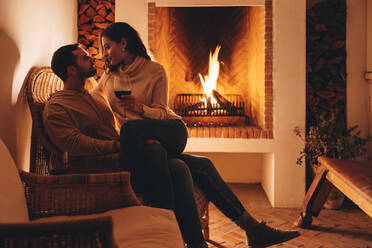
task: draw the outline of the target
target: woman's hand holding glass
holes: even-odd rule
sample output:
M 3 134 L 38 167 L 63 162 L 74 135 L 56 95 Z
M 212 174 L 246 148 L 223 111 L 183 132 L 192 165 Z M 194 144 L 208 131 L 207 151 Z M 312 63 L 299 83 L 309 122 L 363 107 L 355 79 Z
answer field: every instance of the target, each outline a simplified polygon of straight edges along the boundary
M 134 96 L 130 95 L 124 95 L 120 97 L 119 103 L 120 105 L 127 110 L 128 110 L 135 113 L 143 115 L 143 104 L 136 100 Z

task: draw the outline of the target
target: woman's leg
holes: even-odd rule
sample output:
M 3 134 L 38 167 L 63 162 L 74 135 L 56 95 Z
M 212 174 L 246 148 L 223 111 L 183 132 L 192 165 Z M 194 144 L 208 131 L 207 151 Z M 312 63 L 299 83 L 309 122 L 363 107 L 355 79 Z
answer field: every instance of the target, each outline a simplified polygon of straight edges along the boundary
M 195 184 L 200 188 L 208 200 L 212 202 L 223 214 L 229 218 L 234 221 L 238 219 L 245 211 L 244 207 L 222 178 L 218 172 L 209 158 L 200 156 L 186 154 L 182 154 L 178 157 L 186 163 L 189 168 Z
M 159 141 L 167 151 L 169 157 L 175 157 L 183 152 L 187 142 L 187 129 L 185 125 L 181 120 L 177 119 L 164 120 L 148 119 L 142 119 L 140 120 L 133 120 L 129 121 L 122 126 L 121 133 L 128 133 L 132 136 L 135 136 L 142 140 L 150 139 L 154 139 Z
M 129 121 L 122 126 L 120 136 L 120 140 L 121 144 L 120 149 L 120 160 L 123 170 L 130 172 L 132 176 L 131 179 L 133 190 L 138 195 L 143 195 L 145 186 L 144 169 L 145 164 L 144 157 L 144 148 L 146 140 L 151 139 L 157 139 L 167 151 L 167 157 L 174 157 L 180 154 L 183 150 L 187 141 L 187 131 L 186 127 L 182 121 L 177 119 L 173 120 L 160 120 L 144 119 L 140 120 Z
M 184 241 L 187 243 L 188 247 L 207 247 L 201 230 L 201 225 L 196 204 L 195 202 L 192 178 L 189 170 L 186 164 L 182 161 L 178 159 L 168 159 L 168 165 L 171 175 L 173 184 L 175 204 L 175 214 L 179 224 Z
M 203 192 L 208 200 L 210 200 L 224 215 L 228 217 L 244 230 L 248 238 L 248 242 L 249 246 L 260 246 L 264 247 L 286 241 L 301 235 L 296 231 L 283 231 L 272 228 L 268 226 L 263 222 L 260 223 L 246 211 L 236 196 L 226 184 L 217 171 L 212 162 L 208 158 L 199 156 L 182 154 L 178 157 L 187 164 L 190 170 L 195 183 Z

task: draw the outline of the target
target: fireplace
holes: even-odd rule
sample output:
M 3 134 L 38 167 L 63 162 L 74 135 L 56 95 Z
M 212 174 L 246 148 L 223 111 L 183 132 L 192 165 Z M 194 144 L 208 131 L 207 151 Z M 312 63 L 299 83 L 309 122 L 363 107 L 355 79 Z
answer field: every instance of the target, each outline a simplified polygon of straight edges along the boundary
M 259 9 L 264 9 L 262 20 L 264 24 L 259 32 L 263 35 L 264 46 L 262 47 L 264 59 L 263 65 L 263 83 L 256 87 L 261 95 L 253 103 L 238 90 L 231 91 L 232 87 L 224 89 L 218 88 L 232 82 L 225 70 L 232 68 L 232 59 L 228 60 L 228 52 L 229 46 L 222 44 L 219 58 L 222 62 L 220 78 L 216 90 L 220 95 L 232 102 L 241 100 L 230 99 L 230 94 L 240 96 L 244 105 L 244 116 L 248 116 L 248 123 L 233 125 L 212 125 L 189 126 L 190 134 L 185 152 L 208 156 L 212 160 L 224 179 L 229 182 L 260 183 L 272 205 L 276 207 L 300 207 L 304 198 L 305 182 L 304 167 L 296 166 L 296 158 L 304 144 L 294 135 L 293 128 L 297 126 L 305 128 L 306 31 L 305 18 L 306 2 L 296 0 L 139 0 L 135 1 L 121 0 L 115 0 L 115 20 L 128 22 L 136 28 L 150 50 L 155 56 L 157 47 L 156 38 L 156 11 L 166 7 L 195 8 L 233 7 L 239 9 L 248 7 L 257 13 Z M 179 93 L 183 97 L 190 94 L 194 96 L 203 93 L 198 73 L 204 76 L 208 73 L 209 53 L 214 51 L 219 44 L 215 43 L 203 50 L 203 54 L 196 58 L 201 61 L 198 67 L 185 69 L 177 65 L 186 65 L 182 63 L 171 63 L 172 56 L 164 56 L 166 60 L 161 62 L 167 70 L 181 68 L 183 73 L 175 74 L 184 84 L 192 85 L 191 89 L 177 91 L 173 90 L 179 83 L 173 84 L 172 75 L 169 75 L 171 105 L 172 109 Z M 162 25 L 161 32 L 171 32 L 172 24 Z M 188 100 L 198 102 L 200 98 Z
M 158 6 L 154 3 L 148 3 L 149 35 L 149 46 L 156 60 L 164 66 L 168 74 L 169 86 L 169 106 L 174 109 L 177 114 L 181 115 L 189 127 L 191 137 L 258 138 L 273 138 L 272 53 L 272 27 L 271 2 L 260 2 L 264 5 L 252 6 L 214 6 L 192 7 L 184 6 L 180 7 Z M 215 87 L 206 94 L 203 80 L 215 78 Z M 208 75 L 214 71 L 212 57 L 217 59 L 218 71 L 217 75 Z
M 213 53 L 210 53 L 209 60 L 208 74 L 204 76 L 198 73 L 202 87 L 203 94 L 188 93 L 190 94 L 177 94 L 173 104 L 173 108 L 177 114 L 179 114 L 188 126 L 225 126 L 244 125 L 248 124 L 248 116 L 245 115 L 245 105 L 241 96 L 237 94 L 229 94 L 224 96 L 217 91 L 217 83 L 220 72 L 220 63 L 217 57 L 222 46 L 218 45 Z

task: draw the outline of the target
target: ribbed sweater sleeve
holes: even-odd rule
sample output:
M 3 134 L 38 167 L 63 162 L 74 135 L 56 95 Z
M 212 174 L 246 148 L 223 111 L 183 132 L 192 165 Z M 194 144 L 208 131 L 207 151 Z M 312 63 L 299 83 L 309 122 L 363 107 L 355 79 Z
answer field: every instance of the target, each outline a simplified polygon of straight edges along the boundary
M 115 140 L 104 140 L 93 138 L 82 133 L 77 129 L 68 113 L 66 111 L 61 105 L 57 104 L 46 104 L 43 114 L 43 118 L 44 126 L 49 137 L 52 141 L 61 151 L 66 152 L 73 156 L 97 155 L 111 153 L 119 151 L 119 142 Z
M 154 119 L 159 119 L 163 120 L 167 118 L 168 90 L 168 85 L 167 78 L 165 70 L 161 67 L 159 71 L 159 75 L 155 75 L 157 76 L 154 81 L 153 84 L 153 89 L 152 102 L 149 106 L 145 105 L 143 105 L 144 114 L 143 115 L 144 117 Z

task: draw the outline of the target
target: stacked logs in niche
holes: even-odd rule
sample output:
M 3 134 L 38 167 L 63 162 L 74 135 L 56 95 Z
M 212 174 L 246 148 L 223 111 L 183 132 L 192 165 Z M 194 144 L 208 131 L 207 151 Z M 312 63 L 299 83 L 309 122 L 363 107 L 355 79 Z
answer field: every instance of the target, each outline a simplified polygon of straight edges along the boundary
M 104 68 L 104 64 L 103 59 L 99 59 L 99 41 L 98 39 L 101 32 L 114 21 L 115 0 L 79 0 L 78 11 L 78 42 L 85 46 L 90 55 L 96 58 L 96 62 L 97 74 L 95 78 L 97 79 L 103 74 Z
M 307 10 L 307 126 L 315 124 L 318 116 L 322 113 L 331 111 L 339 113 L 345 116 L 346 96 L 346 50 L 345 46 L 346 34 L 346 0 L 328 0 L 319 3 Z

